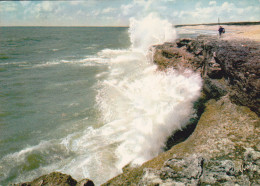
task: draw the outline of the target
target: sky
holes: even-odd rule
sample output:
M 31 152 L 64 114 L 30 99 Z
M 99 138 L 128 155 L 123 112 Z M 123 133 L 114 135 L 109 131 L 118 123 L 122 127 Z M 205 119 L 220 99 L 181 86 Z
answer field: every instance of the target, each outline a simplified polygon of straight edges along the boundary
M 155 13 L 162 18 L 167 20 L 174 25 L 179 24 L 189 24 L 212 23 L 218 22 L 218 17 L 222 23 L 223 22 L 258 21 L 260 21 L 260 0 L 83 0 L 79 1 L 73 0 L 69 0 L 65 1 L 0 1 L 0 26 L 129 26 L 129 18 L 134 17 L 138 19 L 143 17 L 151 13 Z

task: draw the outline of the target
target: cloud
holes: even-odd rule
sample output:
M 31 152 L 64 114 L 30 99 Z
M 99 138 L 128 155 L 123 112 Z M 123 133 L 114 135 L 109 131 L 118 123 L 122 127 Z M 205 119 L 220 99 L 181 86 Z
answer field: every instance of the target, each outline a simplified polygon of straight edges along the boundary
M 258 21 L 260 18 L 259 14 L 260 10 L 259 4 L 260 0 L 249 1 L 243 0 L 244 1 L 225 0 L 221 1 L 213 0 L 206 1 L 184 0 L 185 1 L 177 0 L 124 0 L 126 1 L 114 0 L 110 1 L 104 0 L 70 0 L 68 1 L 10 1 L 0 2 L 0 8 L 2 24 L 22 24 L 22 21 L 28 25 L 46 25 L 50 24 L 55 25 L 103 25 L 101 24 L 112 25 L 128 25 L 130 17 L 140 18 L 151 13 L 157 13 L 161 18 L 170 20 L 176 24 L 195 23 L 217 22 L 219 16 L 221 22 L 236 21 L 244 21 L 253 20 Z M 11 23 L 11 19 L 16 19 L 16 23 Z
M 70 1 L 69 3 L 72 5 L 78 5 L 82 3 L 82 1 Z
M 102 12 L 103 13 L 110 13 L 115 11 L 116 9 L 117 8 L 107 7 L 109 8 L 105 8 Z
M 230 2 L 226 1 L 219 5 L 218 6 L 215 2 L 217 1 L 210 1 L 208 6 L 198 6 L 193 10 L 183 10 L 178 12 L 177 18 L 183 22 L 186 23 L 202 23 L 217 22 L 218 16 L 221 20 L 221 22 L 240 21 L 244 21 L 253 20 L 257 21 L 257 16 L 253 16 L 255 15 L 259 15 L 260 8 L 258 6 L 257 8 L 252 6 L 244 6 L 242 7 Z M 252 14 L 251 18 L 248 16 Z M 173 14 L 176 16 L 177 13 Z
M 51 1 L 43 1 L 42 4 L 39 4 L 41 9 L 44 11 L 50 12 L 51 11 L 55 8 L 54 7 L 53 5 L 55 4 L 51 3 L 49 2 Z
M 0 5 L 1 9 L 0 7 L 0 12 L 12 12 L 17 10 L 17 5 L 15 3 L 11 2 L 1 2 Z
M 75 6 L 81 5 L 82 6 L 86 6 L 86 5 L 90 6 L 96 3 L 94 2 L 96 1 L 90 1 L 92 0 L 88 1 L 84 1 L 76 0 L 71 0 L 67 2 L 69 3 L 68 4 Z
M 235 5 L 233 3 L 225 2 L 220 6 L 222 7 L 220 7 L 222 11 L 224 11 L 231 12 L 231 11 L 236 9 Z
M 123 15 L 129 15 L 134 6 L 134 4 L 127 4 L 125 5 L 121 5 L 121 8 Z
M 213 5 L 213 6 L 217 4 L 217 2 L 215 1 L 211 1 L 210 0 L 209 5 Z
M 28 6 L 28 4 L 29 6 L 31 2 L 29 1 L 20 1 L 21 5 L 24 7 Z
M 92 10 L 92 15 L 95 16 L 99 16 L 101 12 L 100 10 L 94 10 L 93 12 Z
M 162 13 L 163 13 L 168 10 L 167 9 L 169 5 L 173 5 L 171 4 L 177 0 L 159 0 L 161 1 L 155 0 L 135 0 L 130 3 L 121 5 L 121 10 L 123 15 L 133 17 L 131 16 L 138 17 L 143 16 L 153 12 Z

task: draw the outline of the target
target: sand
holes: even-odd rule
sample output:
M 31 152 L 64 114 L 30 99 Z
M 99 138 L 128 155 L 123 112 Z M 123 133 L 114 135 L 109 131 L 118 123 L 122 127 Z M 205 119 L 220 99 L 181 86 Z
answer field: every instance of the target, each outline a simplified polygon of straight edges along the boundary
M 225 29 L 226 33 L 224 34 L 223 34 L 222 38 L 227 40 L 236 38 L 239 39 L 249 39 L 251 40 L 260 41 L 260 25 L 241 26 L 229 25 L 223 25 L 223 26 Z M 210 26 L 204 25 L 201 25 L 197 26 L 185 26 L 181 28 L 187 29 L 191 29 L 206 30 L 216 30 L 216 34 L 218 34 L 218 30 L 219 26 L 218 25 Z

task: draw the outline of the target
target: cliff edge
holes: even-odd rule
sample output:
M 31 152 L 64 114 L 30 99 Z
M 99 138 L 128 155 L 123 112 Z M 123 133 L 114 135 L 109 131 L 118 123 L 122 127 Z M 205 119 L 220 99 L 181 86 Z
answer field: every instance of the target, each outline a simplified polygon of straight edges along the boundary
M 223 185 L 227 184 L 232 185 L 256 185 L 260 184 L 260 147 L 259 128 L 260 124 L 259 120 L 260 108 L 259 92 L 260 86 L 260 74 L 259 70 L 260 62 L 260 43 L 248 40 L 223 40 L 215 37 L 201 36 L 195 39 L 180 39 L 173 43 L 166 43 L 162 45 L 154 46 L 154 53 L 153 60 L 158 66 L 158 70 L 164 70 L 168 68 L 173 68 L 179 71 L 183 71 L 187 68 L 199 73 L 204 80 L 203 91 L 198 104 L 198 122 L 193 123 L 195 130 L 188 139 L 174 146 L 167 151 L 140 166 L 135 168 L 125 167 L 124 172 L 103 185 L 202 185 L 208 185 L 216 184 Z
M 245 40 L 225 40 L 207 36 L 201 36 L 195 39 L 180 39 L 175 42 L 158 45 L 153 47 L 154 53 L 153 60 L 158 66 L 158 70 L 165 70 L 168 68 L 172 68 L 178 71 L 183 71 L 189 69 L 201 74 L 204 81 L 202 94 L 199 100 L 194 104 L 198 117 L 184 129 L 173 134 L 166 143 L 168 150 L 151 160 L 138 167 L 125 166 L 122 173 L 102 185 L 219 185 L 260 185 L 260 146 L 259 127 L 260 101 L 259 97 L 260 83 L 260 43 L 255 41 Z M 23 183 L 19 185 L 93 185 L 93 181 L 85 180 L 78 182 L 68 175 L 64 175 L 60 173 L 52 173 L 38 178 L 31 182 Z

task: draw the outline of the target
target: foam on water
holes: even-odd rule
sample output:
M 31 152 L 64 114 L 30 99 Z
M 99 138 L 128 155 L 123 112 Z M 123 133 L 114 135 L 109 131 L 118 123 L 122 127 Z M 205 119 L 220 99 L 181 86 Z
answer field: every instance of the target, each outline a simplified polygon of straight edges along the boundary
M 71 134 L 63 138 L 54 140 L 44 141 L 38 145 L 29 147 L 19 152 L 7 155 L 0 160 L 0 176 L 4 179 L 11 176 L 18 177 L 13 181 L 29 181 L 33 178 L 54 171 L 60 171 L 71 175 L 78 180 L 86 177 L 94 180 L 95 184 L 99 185 L 117 174 L 121 172 L 122 167 L 130 163 L 133 165 L 142 163 L 156 156 L 162 151 L 165 142 L 167 138 L 174 130 L 181 129 L 193 114 L 193 102 L 199 97 L 202 81 L 199 75 L 189 71 L 181 73 L 171 70 L 164 72 L 160 72 L 156 70 L 157 67 L 151 62 L 152 54 L 149 49 L 151 45 L 158 44 L 169 41 L 173 41 L 176 36 L 175 30 L 169 22 L 162 20 L 152 13 L 141 20 L 131 19 L 129 32 L 132 45 L 128 50 L 118 50 L 107 49 L 100 51 L 97 55 L 77 62 L 76 64 L 86 64 L 88 63 L 108 65 L 108 72 L 101 72 L 96 75 L 97 83 L 95 87 L 98 93 L 96 97 L 97 106 L 100 112 L 100 118 L 96 121 L 91 121 L 87 118 L 83 118 L 81 122 L 92 122 L 92 126 Z M 56 65 L 56 63 L 47 63 L 44 65 Z M 27 172 L 21 176 L 20 172 Z
M 120 133 L 117 139 L 118 145 L 115 150 L 115 154 L 117 158 L 116 165 L 119 170 L 128 163 L 136 164 L 140 164 L 154 157 L 160 153 L 168 136 L 175 130 L 181 129 L 193 114 L 193 102 L 199 97 L 202 82 L 200 76 L 189 71 L 186 71 L 181 74 L 170 69 L 167 73 L 156 71 L 156 66 L 152 64 L 149 60 L 148 52 L 151 45 L 171 41 L 175 38 L 175 31 L 170 23 L 151 14 L 142 20 L 131 19 L 130 28 L 129 30 L 132 46 L 129 51 L 105 51 L 106 55 L 111 57 L 110 62 L 110 73 L 106 79 L 100 84 L 101 88 L 97 97 L 97 102 L 101 111 L 105 125 L 114 132 L 109 131 L 107 138 L 114 138 L 110 134 L 114 135 Z

